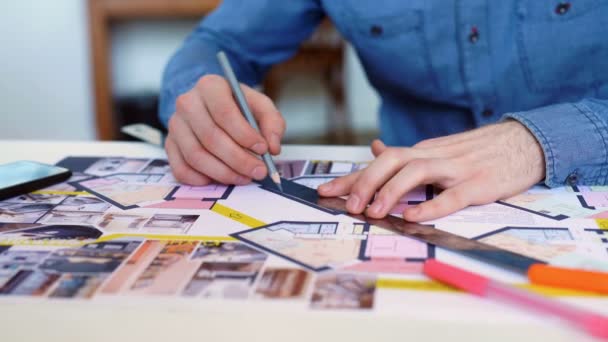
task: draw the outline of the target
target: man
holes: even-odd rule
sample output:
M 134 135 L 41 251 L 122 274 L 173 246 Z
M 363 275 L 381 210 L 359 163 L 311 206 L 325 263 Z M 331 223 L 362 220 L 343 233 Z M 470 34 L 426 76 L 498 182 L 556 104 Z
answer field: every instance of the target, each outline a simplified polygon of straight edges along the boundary
M 213 181 L 240 184 L 265 177 L 267 171 L 262 162 L 251 154 L 278 153 L 286 124 L 272 102 L 265 96 L 249 87 L 259 82 L 269 67 L 290 57 L 326 14 L 357 50 L 371 84 L 378 90 L 382 101 L 380 112 L 381 140 L 371 144 L 376 159 L 364 170 L 335 180 L 319 188 L 320 195 L 329 196 L 350 195 L 346 206 L 354 213 L 365 211 L 372 217 L 383 217 L 404 194 L 419 184 L 436 184 L 445 190 L 434 199 L 405 210 L 404 218 L 414 221 L 425 221 L 443 216 L 468 206 L 488 203 L 514 195 L 541 181 L 549 185 L 608 184 L 608 2 L 600 0 L 580 0 L 569 2 L 557 0 L 410 0 L 363 1 L 359 0 L 224 0 L 217 10 L 204 19 L 168 64 L 163 80 L 160 115 L 169 128 L 166 150 L 175 176 L 183 182 L 200 185 Z M 214 57 L 219 49 L 227 52 L 245 89 L 246 96 L 260 124 L 261 136 L 250 127 L 240 113 Z M 377 197 L 367 210 L 366 205 L 377 191 Z

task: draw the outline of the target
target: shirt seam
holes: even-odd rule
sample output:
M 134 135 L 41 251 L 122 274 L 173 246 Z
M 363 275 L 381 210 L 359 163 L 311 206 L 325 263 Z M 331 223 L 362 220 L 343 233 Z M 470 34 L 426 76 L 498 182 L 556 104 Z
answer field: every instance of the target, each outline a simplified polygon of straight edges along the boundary
M 576 109 L 587 118 L 594 127 L 601 140 L 603 145 L 604 161 L 600 169 L 600 174 L 598 178 L 604 178 L 604 182 L 601 183 L 606 185 L 608 158 L 608 148 L 607 143 L 608 137 L 601 132 L 607 128 L 602 129 L 598 124 L 601 120 L 601 119 L 594 115 L 596 113 L 587 106 L 583 104 L 572 104 Z M 593 183 L 597 183 L 599 179 L 595 179 Z M 591 115 L 596 117 L 592 119 Z

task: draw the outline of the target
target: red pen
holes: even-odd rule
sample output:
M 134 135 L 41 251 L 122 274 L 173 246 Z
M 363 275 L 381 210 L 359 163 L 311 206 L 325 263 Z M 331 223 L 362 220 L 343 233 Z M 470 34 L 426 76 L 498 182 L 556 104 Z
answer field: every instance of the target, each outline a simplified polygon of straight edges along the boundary
M 424 273 L 431 278 L 478 296 L 495 299 L 515 305 L 521 306 L 542 313 L 553 315 L 566 321 L 596 337 L 608 340 L 608 317 L 547 298 L 485 277 L 441 262 L 433 259 L 425 261 L 424 268 Z

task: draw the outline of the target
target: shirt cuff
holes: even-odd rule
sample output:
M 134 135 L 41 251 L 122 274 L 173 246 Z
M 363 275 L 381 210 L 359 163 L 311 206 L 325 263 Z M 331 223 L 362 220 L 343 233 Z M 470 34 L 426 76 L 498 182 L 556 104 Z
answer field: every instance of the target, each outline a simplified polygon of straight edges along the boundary
M 588 106 L 584 102 L 553 105 L 529 111 L 504 114 L 503 119 L 514 119 L 524 125 L 535 137 L 544 151 L 546 170 L 545 184 L 550 187 L 583 184 L 590 185 L 606 183 L 608 174 L 608 149 L 606 145 L 608 141 L 608 128 L 603 120 Z

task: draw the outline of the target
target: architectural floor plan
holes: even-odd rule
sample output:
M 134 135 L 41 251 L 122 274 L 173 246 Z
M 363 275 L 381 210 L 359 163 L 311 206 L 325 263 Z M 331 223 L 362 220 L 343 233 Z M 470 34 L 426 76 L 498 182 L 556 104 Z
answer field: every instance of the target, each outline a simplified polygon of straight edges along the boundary
M 74 175 L 68 182 L 0 202 L 0 298 L 36 297 L 45 300 L 60 298 L 90 301 L 113 297 L 178 297 L 189 300 L 283 301 L 297 310 L 331 310 L 344 309 L 374 311 L 393 310 L 395 300 L 419 292 L 445 290 L 421 275 L 422 262 L 431 257 L 449 261 L 451 256 L 434 247 L 352 218 L 315 207 L 266 190 L 256 183 L 244 186 L 211 185 L 196 187 L 179 184 L 172 176 L 167 161 L 160 159 L 69 157 L 58 163 L 73 170 Z M 552 189 L 539 186 L 510 199 L 483 206 L 471 207 L 444 218 L 429 222 L 438 228 L 560 265 L 608 270 L 608 187 L 576 187 Z M 344 161 L 293 160 L 277 162 L 282 176 L 313 189 L 329 180 L 364 168 L 367 164 Z M 399 216 L 404 208 L 432 199 L 440 190 L 425 184 L 405 195 L 391 213 Z M 444 289 L 453 295 L 460 294 Z

